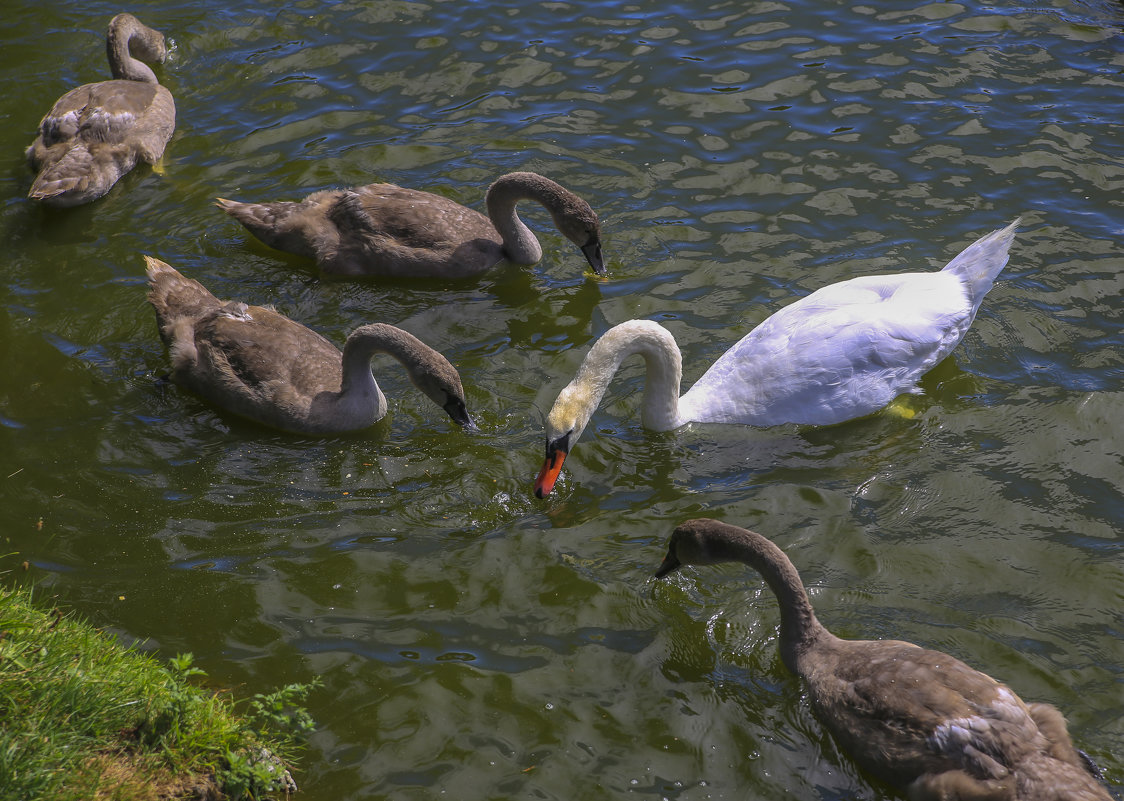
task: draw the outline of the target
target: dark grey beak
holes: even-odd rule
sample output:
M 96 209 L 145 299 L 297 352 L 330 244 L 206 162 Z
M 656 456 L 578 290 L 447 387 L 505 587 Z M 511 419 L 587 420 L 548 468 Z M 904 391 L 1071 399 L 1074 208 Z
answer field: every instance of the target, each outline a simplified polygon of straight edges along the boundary
M 596 274 L 603 275 L 607 273 L 604 263 L 599 239 L 594 238 L 581 247 L 581 249 L 589 264 Z
M 662 578 L 681 567 L 681 563 L 678 558 L 670 550 L 655 573 L 655 578 Z
M 443 408 L 453 421 L 462 426 L 465 430 L 475 432 L 479 430 L 467 411 L 465 403 L 459 399 L 454 398 L 450 398 Z

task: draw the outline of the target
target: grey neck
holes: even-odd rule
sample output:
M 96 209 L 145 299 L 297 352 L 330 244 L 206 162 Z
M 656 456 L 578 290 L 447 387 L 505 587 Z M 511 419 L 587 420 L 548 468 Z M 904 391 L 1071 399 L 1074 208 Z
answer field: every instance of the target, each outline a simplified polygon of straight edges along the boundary
M 350 388 L 374 382 L 371 368 L 371 359 L 377 353 L 386 353 L 404 365 L 413 378 L 432 358 L 432 350 L 414 336 L 391 325 L 377 323 L 358 327 L 348 338 L 343 349 L 342 366 L 343 371 L 341 392 L 346 393 Z
M 571 193 L 553 181 L 529 171 L 506 174 L 491 185 L 486 196 L 486 205 L 490 220 L 502 237 L 505 254 L 509 261 L 516 264 L 533 264 L 541 260 L 542 250 L 537 238 L 518 216 L 516 206 L 522 200 L 532 200 L 541 204 L 556 218 L 566 213 Z
M 783 661 L 788 669 L 798 675 L 803 675 L 801 668 L 802 658 L 811 645 L 825 636 L 832 637 L 818 620 L 798 573 L 782 550 L 760 534 L 733 526 L 718 523 L 722 535 L 710 541 L 710 555 L 718 561 L 740 561 L 759 572 L 777 598 L 781 617 L 779 649 Z
M 162 62 L 166 55 L 164 36 L 159 32 L 144 25 L 130 14 L 119 14 L 111 20 L 107 36 L 107 54 L 112 74 L 115 79 L 133 80 L 158 84 L 157 76 L 147 64 L 133 56 L 134 51 L 139 56 L 155 62 Z

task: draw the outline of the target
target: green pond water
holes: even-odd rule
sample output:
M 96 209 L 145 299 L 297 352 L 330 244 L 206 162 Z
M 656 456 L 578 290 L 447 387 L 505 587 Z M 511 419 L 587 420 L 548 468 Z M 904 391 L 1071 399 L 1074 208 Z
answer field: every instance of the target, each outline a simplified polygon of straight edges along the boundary
M 318 726 L 296 778 L 307 801 L 370 799 L 884 799 L 893 793 L 862 775 L 827 735 L 776 654 L 777 606 L 757 575 L 735 566 L 687 570 L 665 582 L 651 579 L 675 524 L 710 515 L 762 531 L 785 549 L 801 572 L 823 621 L 840 636 L 906 639 L 948 652 L 1066 713 L 1074 739 L 1124 788 L 1124 425 L 1124 7 L 1116 3 L 775 0 L 748 2 L 152 2 L 129 7 L 174 44 L 158 75 L 175 96 L 179 115 L 162 174 L 139 167 L 101 201 L 73 210 L 42 209 L 25 198 L 32 177 L 22 157 L 45 110 L 73 85 L 108 78 L 103 31 L 118 5 L 10 0 L 0 18 L 0 553 L 9 572 L 26 561 L 43 594 L 164 657 L 190 650 L 215 683 L 243 696 L 319 676 L 324 685 L 308 701 Z M 885 413 L 829 428 L 695 425 L 659 435 L 640 428 L 641 361 L 627 362 L 570 458 L 555 494 L 540 502 L 530 488 L 543 456 L 543 417 L 596 336 L 627 318 L 657 319 L 680 341 L 688 387 L 719 354 L 773 311 L 825 284 L 861 274 L 939 268 L 971 240 L 1022 215 L 1010 262 L 958 350 L 925 378 L 907 417 Z M 480 433 L 459 430 L 389 359 L 374 362 L 391 413 L 370 430 L 342 437 L 287 436 L 228 416 L 159 379 L 169 368 L 145 294 L 142 254 L 158 256 L 222 297 L 272 305 L 338 343 L 359 323 L 390 322 L 423 337 L 459 368 Z M 514 168 L 543 172 L 587 198 L 601 215 L 609 276 L 597 279 L 540 208 L 525 209 L 545 248 L 536 267 L 502 266 L 475 281 L 357 282 L 320 281 L 308 262 L 266 249 L 212 205 L 213 198 L 295 199 L 315 190 L 382 180 L 435 191 L 479 210 L 488 183 Z

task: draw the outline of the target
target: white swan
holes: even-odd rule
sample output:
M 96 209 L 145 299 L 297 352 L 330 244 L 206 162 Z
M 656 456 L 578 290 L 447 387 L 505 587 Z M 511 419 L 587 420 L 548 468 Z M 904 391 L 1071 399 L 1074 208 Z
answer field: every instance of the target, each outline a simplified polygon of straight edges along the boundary
M 681 524 L 672 534 L 667 555 L 655 575 L 662 578 L 685 564 L 703 565 L 739 561 L 760 572 L 777 598 L 780 611 L 779 651 L 786 668 L 804 679 L 813 710 L 842 747 L 866 772 L 900 789 L 913 801 L 1110 801 L 1111 797 L 1100 781 L 1097 766 L 1072 744 L 1062 714 L 1050 704 L 1024 702 L 1008 687 L 947 654 L 896 640 L 847 640 L 836 637 L 819 622 L 796 570 L 782 550 L 760 534 L 711 519 L 694 519 Z
M 773 314 L 722 355 L 682 397 L 678 397 L 682 373 L 682 357 L 673 336 L 659 324 L 646 320 L 629 320 L 608 330 L 591 348 L 573 381 L 561 391 L 547 418 L 546 459 L 533 487 L 540 499 L 551 492 L 570 448 L 578 440 L 624 358 L 639 353 L 647 364 L 647 381 L 642 404 L 642 424 L 653 431 L 670 431 L 692 421 L 766 426 L 784 423 L 828 425 L 873 413 L 905 392 L 917 392 L 916 380 L 952 352 L 970 326 L 982 300 L 1003 268 L 1018 224 L 1017 219 L 1008 226 L 978 239 L 938 272 L 864 276 L 826 286 Z

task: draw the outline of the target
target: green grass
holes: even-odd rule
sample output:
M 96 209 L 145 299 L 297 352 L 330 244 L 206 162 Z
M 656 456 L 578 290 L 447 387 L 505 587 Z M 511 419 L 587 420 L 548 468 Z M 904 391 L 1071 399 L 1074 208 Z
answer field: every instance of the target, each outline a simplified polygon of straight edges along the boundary
M 201 798 L 258 799 L 287 796 L 291 782 L 287 768 L 299 747 L 299 738 L 313 727 L 309 715 L 299 706 L 313 686 L 295 685 L 236 704 L 228 695 L 206 691 L 189 682 L 204 673 L 191 665 L 191 655 L 177 656 L 166 666 L 67 614 L 39 609 L 29 589 L 0 589 L 0 798 L 15 801 L 66 801 Z

